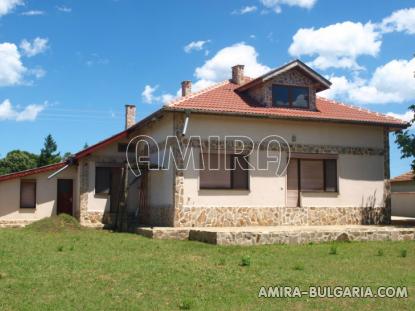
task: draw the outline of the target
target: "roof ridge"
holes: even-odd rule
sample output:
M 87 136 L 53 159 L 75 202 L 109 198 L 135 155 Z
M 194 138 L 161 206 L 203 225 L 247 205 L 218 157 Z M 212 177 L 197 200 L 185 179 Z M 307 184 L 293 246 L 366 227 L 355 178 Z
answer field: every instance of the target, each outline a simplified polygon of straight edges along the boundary
M 197 92 L 195 92 L 183 97 L 177 98 L 163 105 L 166 107 L 173 107 L 178 104 L 184 101 L 195 97 L 203 94 L 210 91 L 220 87 L 229 83 L 232 83 L 228 80 L 224 80 L 224 81 L 219 82 L 203 89 Z
M 342 105 L 353 109 L 357 109 L 357 110 L 366 112 L 370 114 L 375 114 L 373 115 L 384 117 L 388 119 L 401 122 L 405 122 L 405 121 L 386 114 L 375 111 L 372 111 L 366 108 L 365 108 L 347 103 L 342 102 L 320 96 L 317 96 L 317 99 L 321 99 L 323 100 L 331 103 L 334 104 Z

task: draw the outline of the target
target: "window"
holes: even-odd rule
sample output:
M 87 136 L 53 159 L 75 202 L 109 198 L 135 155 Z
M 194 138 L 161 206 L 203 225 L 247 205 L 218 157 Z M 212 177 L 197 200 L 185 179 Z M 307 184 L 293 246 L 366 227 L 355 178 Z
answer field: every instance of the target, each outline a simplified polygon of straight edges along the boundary
M 110 194 L 112 176 L 111 171 L 111 167 L 96 167 L 95 182 L 95 193 L 98 194 Z
M 287 86 L 279 85 L 273 85 L 272 90 L 272 105 L 275 107 L 286 107 L 305 108 L 309 108 L 309 89 L 306 87 Z
M 205 163 L 204 169 L 200 171 L 200 189 L 232 189 L 249 190 L 249 173 L 248 168 L 249 168 L 247 159 L 242 155 L 215 154 L 203 154 L 203 159 Z
M 21 180 L 20 189 L 20 208 L 36 208 L 36 180 Z
M 298 164 L 294 166 L 298 168 L 298 178 L 292 174 L 288 176 L 288 185 L 295 182 L 294 179 L 299 181 L 299 191 L 314 191 L 337 192 L 338 190 L 337 182 L 338 178 L 337 173 L 337 161 L 334 159 L 306 159 L 292 159 L 292 161 L 298 161 Z M 290 164 L 290 166 L 295 167 Z

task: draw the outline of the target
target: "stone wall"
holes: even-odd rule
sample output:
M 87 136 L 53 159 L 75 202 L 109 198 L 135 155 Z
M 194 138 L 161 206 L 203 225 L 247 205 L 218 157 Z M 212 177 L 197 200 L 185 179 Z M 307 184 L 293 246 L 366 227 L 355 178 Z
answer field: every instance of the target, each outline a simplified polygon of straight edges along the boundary
M 260 207 L 210 207 L 206 208 L 192 207 L 183 207 L 180 209 L 176 209 L 175 227 L 226 227 L 249 226 L 267 226 L 290 225 L 346 225 L 369 224 L 383 224 L 389 221 L 387 210 L 384 208 L 362 207 Z

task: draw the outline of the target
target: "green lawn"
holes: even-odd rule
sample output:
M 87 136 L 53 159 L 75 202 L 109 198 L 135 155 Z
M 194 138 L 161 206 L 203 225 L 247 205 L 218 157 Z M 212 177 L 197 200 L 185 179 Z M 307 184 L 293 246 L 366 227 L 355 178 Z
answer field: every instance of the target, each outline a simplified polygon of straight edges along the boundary
M 278 245 L 250 247 L 223 247 L 187 241 L 163 241 L 153 240 L 134 235 L 91 230 L 72 230 L 64 232 L 39 232 L 28 228 L 22 229 L 0 229 L 0 310 L 7 310 L 104 310 L 112 309 L 127 310 L 176 310 L 186 308 L 193 310 L 269 310 L 284 309 L 307 310 L 311 309 L 330 310 L 370 310 L 374 309 L 415 310 L 415 241 L 393 242 L 337 243 L 337 255 L 329 254 L 332 244 L 293 246 Z M 311 285 L 327 285 L 408 286 L 409 298 L 405 299 L 313 299 L 307 298 L 283 299 L 277 298 L 257 299 L 260 286 L 299 285 L 303 290 Z M 242 256 L 250 256 L 250 266 L 240 266 Z M 402 248 L 407 250 L 407 257 L 400 257 Z M 383 255 L 378 255 L 379 249 L 383 250 Z

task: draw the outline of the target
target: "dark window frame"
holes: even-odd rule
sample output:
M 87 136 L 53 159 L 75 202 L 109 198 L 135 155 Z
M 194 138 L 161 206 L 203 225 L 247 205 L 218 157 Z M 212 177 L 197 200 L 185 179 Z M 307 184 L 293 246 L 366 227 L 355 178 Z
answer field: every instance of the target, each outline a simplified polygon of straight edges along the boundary
M 298 191 L 301 192 L 314 192 L 335 193 L 339 193 L 339 179 L 338 170 L 337 165 L 338 167 L 338 163 L 337 159 L 325 159 L 299 158 L 295 158 L 298 162 Z M 323 163 L 323 189 L 319 189 L 309 190 L 305 189 L 303 190 L 301 186 L 301 162 L 302 160 L 309 161 L 322 161 Z M 335 163 L 334 167 L 335 169 L 336 182 L 334 191 L 328 191 L 327 188 L 326 172 L 327 168 L 327 161 L 334 161 Z
M 200 173 L 199 176 L 199 190 L 237 190 L 250 191 L 250 169 L 244 170 L 246 173 L 246 187 L 235 187 L 234 184 L 234 173 L 236 169 L 237 168 L 230 170 L 230 187 L 216 186 L 218 187 L 212 186 L 202 186 L 200 180 Z M 227 154 L 225 155 L 230 156 L 231 165 L 236 162 L 235 161 L 235 157 L 239 157 L 246 158 L 247 164 L 249 161 L 249 156 L 242 154 Z M 222 157 L 226 154 L 220 154 Z M 248 169 L 249 168 L 249 164 L 248 165 Z M 206 155 L 208 155 L 207 152 Z
M 310 109 L 310 98 L 311 100 L 310 92 L 310 88 L 306 86 L 289 85 L 279 84 L 272 84 L 272 90 L 271 88 L 272 98 L 272 107 L 286 108 L 305 109 Z M 299 88 L 306 89 L 308 94 L 307 97 L 307 106 L 305 107 L 301 107 L 295 106 L 293 105 L 293 101 L 292 90 L 295 88 Z M 288 89 L 288 104 L 287 106 L 283 105 L 277 105 L 274 96 L 274 87 L 283 87 Z
M 20 182 L 20 203 L 19 205 L 20 209 L 36 209 L 37 201 L 37 180 L 35 179 L 21 179 Z M 34 194 L 35 192 L 34 205 L 32 206 L 23 206 L 22 203 L 22 191 L 23 187 L 21 186 L 25 183 L 29 184 L 30 183 L 34 184 Z

